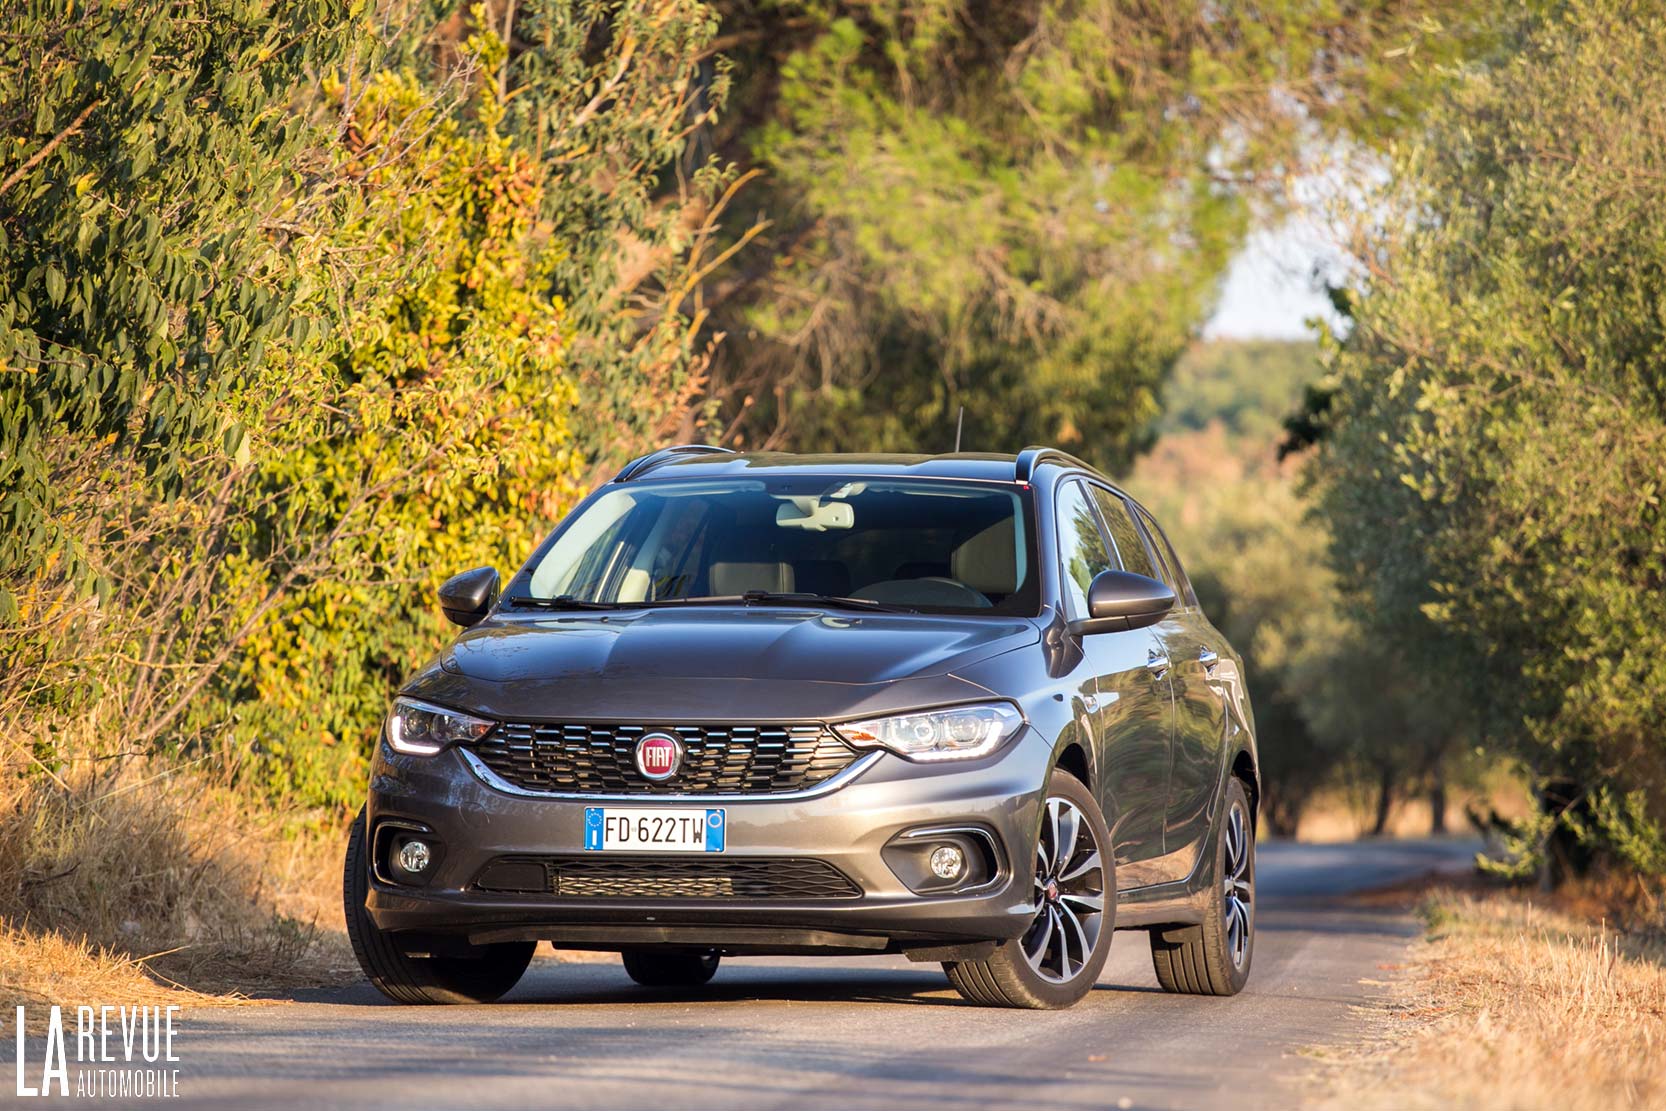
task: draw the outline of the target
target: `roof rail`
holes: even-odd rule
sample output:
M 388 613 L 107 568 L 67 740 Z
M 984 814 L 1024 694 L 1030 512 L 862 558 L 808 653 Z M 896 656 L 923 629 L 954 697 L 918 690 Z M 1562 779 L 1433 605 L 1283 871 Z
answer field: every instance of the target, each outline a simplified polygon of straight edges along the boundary
M 1029 446 L 1017 455 L 1015 466 L 1015 480 L 1022 483 L 1029 482 L 1035 469 L 1045 462 L 1055 462 L 1066 467 L 1076 467 L 1091 471 L 1095 471 L 1089 464 L 1059 449 L 1043 446 Z
M 732 449 L 706 444 L 688 444 L 671 446 L 634 459 L 625 465 L 612 481 L 617 482 L 627 482 L 643 475 L 662 464 L 680 456 L 712 454 L 736 454 Z

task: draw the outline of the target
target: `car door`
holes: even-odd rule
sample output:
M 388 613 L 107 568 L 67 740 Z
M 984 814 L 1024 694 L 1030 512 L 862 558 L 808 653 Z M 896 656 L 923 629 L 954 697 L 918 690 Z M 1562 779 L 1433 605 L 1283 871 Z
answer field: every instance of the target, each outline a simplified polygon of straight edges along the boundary
M 1081 637 L 1086 669 L 1093 677 L 1092 723 L 1097 740 L 1096 755 L 1117 866 L 1117 887 L 1123 890 L 1151 883 L 1163 854 L 1173 710 L 1167 676 L 1154 674 L 1149 665 L 1159 646 L 1150 630 L 1090 634 Z M 1078 479 L 1062 484 L 1056 501 L 1062 602 L 1067 620 L 1087 616 L 1086 594 L 1094 576 L 1117 566 L 1086 485 Z
M 1185 573 L 1165 535 L 1147 512 L 1136 504 L 1132 506 L 1144 531 L 1158 576 L 1175 590 L 1179 603 L 1166 620 L 1154 627 L 1169 661 L 1176 715 L 1165 828 L 1166 868 L 1173 880 L 1190 875 L 1207 836 L 1223 772 L 1226 718 L 1225 695 L 1220 683 L 1219 636 L 1202 613 Z

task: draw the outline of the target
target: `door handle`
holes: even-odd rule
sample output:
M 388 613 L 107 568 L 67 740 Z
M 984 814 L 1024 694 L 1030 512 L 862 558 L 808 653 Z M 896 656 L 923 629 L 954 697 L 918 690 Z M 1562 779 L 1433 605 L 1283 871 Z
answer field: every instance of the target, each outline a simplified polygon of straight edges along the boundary
M 1169 669 L 1170 661 L 1166 654 L 1160 654 L 1151 649 L 1148 653 L 1147 669 L 1155 676 L 1160 678 Z
M 1198 658 L 1199 662 L 1204 667 L 1205 671 L 1212 674 L 1218 663 L 1218 654 L 1205 646 L 1200 652 Z

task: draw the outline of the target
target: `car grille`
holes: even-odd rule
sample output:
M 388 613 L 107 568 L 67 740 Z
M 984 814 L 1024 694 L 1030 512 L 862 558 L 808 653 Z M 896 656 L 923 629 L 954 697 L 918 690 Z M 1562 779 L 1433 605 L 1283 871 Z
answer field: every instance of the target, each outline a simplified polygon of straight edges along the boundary
M 861 755 L 821 724 L 785 725 L 658 726 L 580 723 L 504 723 L 470 747 L 491 771 L 519 789 L 555 793 L 670 795 L 700 793 L 772 794 L 800 791 L 825 781 L 852 764 Z M 685 752 L 678 773 L 662 783 L 648 780 L 635 767 L 635 750 L 639 739 L 651 732 L 668 733 L 680 738 Z
M 844 874 L 827 862 L 810 859 L 742 858 L 719 860 L 580 859 L 559 857 L 517 856 L 496 858 L 482 870 L 474 886 L 485 891 L 549 894 L 567 898 L 670 899 L 820 900 L 860 898 L 861 890 Z

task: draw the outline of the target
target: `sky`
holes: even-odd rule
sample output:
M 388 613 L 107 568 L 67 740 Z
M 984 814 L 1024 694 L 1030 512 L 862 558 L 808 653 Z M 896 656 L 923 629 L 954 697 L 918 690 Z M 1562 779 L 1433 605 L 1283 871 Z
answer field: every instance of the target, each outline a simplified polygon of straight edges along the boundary
M 1305 321 L 1318 315 L 1334 324 L 1338 321 L 1314 274 L 1335 275 L 1342 266 L 1340 253 L 1314 220 L 1298 215 L 1276 228 L 1255 233 L 1231 264 L 1223 283 L 1218 309 L 1204 327 L 1204 335 L 1209 338 L 1311 338 L 1312 332 Z

